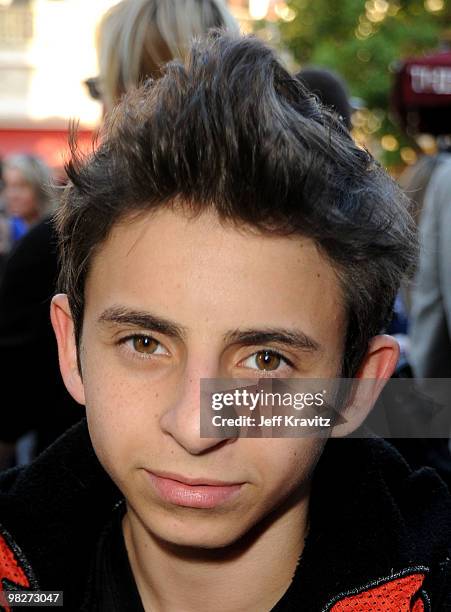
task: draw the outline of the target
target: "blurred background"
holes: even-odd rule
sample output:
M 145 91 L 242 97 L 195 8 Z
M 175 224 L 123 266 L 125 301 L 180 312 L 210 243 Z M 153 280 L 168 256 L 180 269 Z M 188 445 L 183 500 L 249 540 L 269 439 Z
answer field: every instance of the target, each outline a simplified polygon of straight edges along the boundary
M 422 152 L 435 153 L 435 135 L 422 128 L 420 132 L 414 116 L 412 129 L 405 131 L 396 116 L 392 99 L 395 80 L 404 60 L 442 52 L 446 70 L 441 65 L 435 72 L 426 65 L 422 72 L 417 68 L 417 82 L 428 86 L 428 92 L 451 96 L 451 59 L 446 55 L 451 37 L 451 7 L 447 0 L 342 0 L 338 3 L 327 0 L 229 0 L 229 7 L 238 20 L 243 31 L 253 31 L 279 49 L 288 66 L 294 70 L 310 64 L 326 67 L 339 73 L 347 82 L 354 111 L 352 119 L 354 137 L 368 148 L 396 175 L 407 165 L 413 165 Z M 70 119 L 80 120 L 80 142 L 87 147 L 101 116 L 101 105 L 90 97 L 85 81 L 98 73 L 95 46 L 96 27 L 103 13 L 117 2 L 107 0 L 0 0 L 0 157 L 25 151 L 39 155 L 54 169 L 61 168 L 65 155 L 68 123 Z

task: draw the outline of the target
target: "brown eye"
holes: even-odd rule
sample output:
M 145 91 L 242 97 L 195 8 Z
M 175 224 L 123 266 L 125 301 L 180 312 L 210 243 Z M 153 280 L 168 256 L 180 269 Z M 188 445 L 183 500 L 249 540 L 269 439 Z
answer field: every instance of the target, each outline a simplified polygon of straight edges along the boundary
M 281 358 L 278 354 L 267 351 L 261 351 L 256 354 L 256 362 L 258 369 L 263 370 L 268 370 L 266 371 L 274 370 L 278 368 L 281 362 Z
M 146 336 L 135 336 L 132 340 L 133 347 L 135 351 L 141 353 L 146 354 L 150 354 L 154 353 L 157 349 L 160 343 L 152 337 Z

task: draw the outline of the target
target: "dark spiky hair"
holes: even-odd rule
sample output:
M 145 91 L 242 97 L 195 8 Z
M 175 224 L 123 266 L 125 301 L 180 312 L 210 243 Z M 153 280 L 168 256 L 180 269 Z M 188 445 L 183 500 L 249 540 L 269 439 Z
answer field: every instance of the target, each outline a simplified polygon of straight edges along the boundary
M 212 208 L 222 219 L 281 235 L 300 235 L 312 238 L 334 267 L 342 284 L 348 319 L 342 374 L 354 376 L 366 351 L 369 339 L 381 331 L 391 314 L 393 302 L 402 277 L 412 269 L 417 245 L 406 201 L 396 185 L 367 152 L 358 147 L 336 119 L 303 86 L 285 70 L 272 50 L 255 37 L 234 37 L 216 31 L 204 41 L 195 41 L 185 65 L 177 61 L 168 64 L 161 79 L 145 83 L 142 87 L 128 93 L 106 121 L 100 145 L 88 159 L 81 159 L 75 152 L 67 170 L 71 182 L 57 216 L 61 250 L 60 289 L 67 293 L 75 324 L 76 339 L 79 344 L 83 320 L 85 282 L 93 257 L 119 220 L 142 211 L 149 211 L 181 202 L 195 213 Z

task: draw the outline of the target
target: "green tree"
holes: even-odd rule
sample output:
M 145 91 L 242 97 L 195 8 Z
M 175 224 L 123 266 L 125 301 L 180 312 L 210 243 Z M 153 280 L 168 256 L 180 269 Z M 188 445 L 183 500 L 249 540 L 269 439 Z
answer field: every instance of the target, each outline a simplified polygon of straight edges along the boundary
M 388 132 L 396 135 L 402 145 L 408 141 L 394 123 L 389 113 L 389 98 L 397 61 L 407 57 L 415 56 L 438 47 L 444 31 L 451 23 L 451 7 L 443 0 L 351 0 L 288 0 L 287 4 L 296 17 L 288 22 L 281 21 L 279 25 L 282 44 L 289 49 L 300 65 L 313 64 L 327 67 L 340 73 L 348 83 L 351 95 L 362 99 L 373 118 L 374 135 L 379 137 Z M 389 164 L 399 162 L 399 149 L 386 153 L 384 161 Z

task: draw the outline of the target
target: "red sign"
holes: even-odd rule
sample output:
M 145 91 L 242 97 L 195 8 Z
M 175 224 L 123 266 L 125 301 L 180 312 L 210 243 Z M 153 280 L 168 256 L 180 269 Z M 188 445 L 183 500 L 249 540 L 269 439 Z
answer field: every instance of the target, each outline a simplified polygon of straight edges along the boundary
M 451 52 L 440 52 L 436 54 L 404 60 L 396 75 L 392 98 L 394 107 L 402 122 L 405 127 L 415 132 L 428 132 L 435 135 L 451 133 Z

